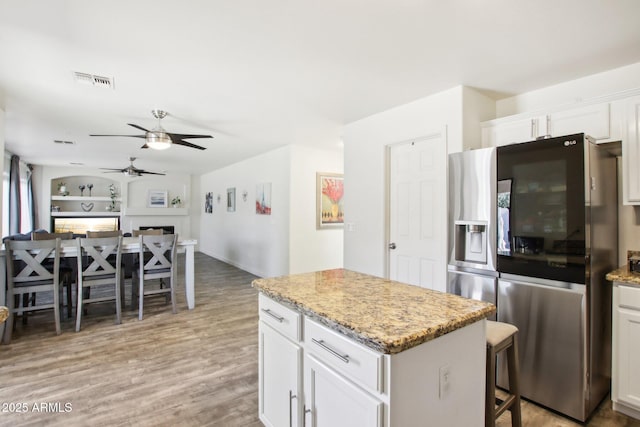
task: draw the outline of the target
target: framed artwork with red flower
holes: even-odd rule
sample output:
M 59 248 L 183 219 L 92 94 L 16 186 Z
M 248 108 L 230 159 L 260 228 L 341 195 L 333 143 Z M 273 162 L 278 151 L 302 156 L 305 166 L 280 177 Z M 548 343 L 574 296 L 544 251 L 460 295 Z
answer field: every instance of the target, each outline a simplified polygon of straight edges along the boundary
M 334 228 L 339 228 L 343 227 L 344 221 L 343 200 L 344 192 L 344 179 L 342 174 L 317 172 L 316 176 L 317 190 L 316 188 L 317 212 L 317 229 Z

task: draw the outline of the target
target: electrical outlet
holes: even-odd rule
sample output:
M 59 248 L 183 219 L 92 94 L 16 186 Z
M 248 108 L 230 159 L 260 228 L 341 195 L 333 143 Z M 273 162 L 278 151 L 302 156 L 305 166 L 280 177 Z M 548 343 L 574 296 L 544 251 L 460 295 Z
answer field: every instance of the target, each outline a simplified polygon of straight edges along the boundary
M 439 368 L 439 399 L 444 399 L 448 396 L 450 391 L 451 369 L 449 365 L 445 365 Z

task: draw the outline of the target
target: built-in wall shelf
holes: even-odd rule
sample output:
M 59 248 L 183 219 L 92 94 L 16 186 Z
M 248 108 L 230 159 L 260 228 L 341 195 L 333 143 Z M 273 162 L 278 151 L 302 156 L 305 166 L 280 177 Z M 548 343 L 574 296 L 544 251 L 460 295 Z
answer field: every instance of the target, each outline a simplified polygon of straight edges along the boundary
M 51 212 L 51 217 L 116 217 L 120 216 L 121 212 L 101 211 L 80 211 L 72 212 L 66 211 L 64 212 Z
M 51 217 L 119 217 L 122 206 L 120 183 L 110 178 L 94 176 L 78 176 L 59 177 L 51 179 L 51 193 L 50 197 L 51 209 Z M 89 212 L 84 209 L 92 208 Z M 89 191 L 88 185 L 92 185 Z
M 57 195 L 51 197 L 51 200 L 56 201 L 78 201 L 82 202 L 87 201 L 101 201 L 110 202 L 111 198 L 107 196 L 63 196 Z M 121 201 L 121 198 L 115 198 L 114 201 L 119 202 Z
M 175 208 L 171 207 L 169 208 L 128 208 L 124 209 L 123 214 L 125 216 L 184 216 L 188 215 L 188 208 Z

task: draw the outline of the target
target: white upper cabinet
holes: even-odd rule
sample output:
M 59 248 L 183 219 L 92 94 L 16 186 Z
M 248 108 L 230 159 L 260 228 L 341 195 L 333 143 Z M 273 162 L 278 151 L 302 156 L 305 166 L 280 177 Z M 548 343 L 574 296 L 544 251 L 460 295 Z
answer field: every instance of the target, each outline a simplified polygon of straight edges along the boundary
M 602 103 L 578 108 L 551 113 L 547 115 L 548 121 L 548 134 L 552 136 L 560 136 L 578 133 L 584 133 L 592 137 L 597 141 L 602 141 L 609 140 L 611 136 L 611 132 L 610 107 L 609 103 Z
M 612 131 L 612 123 L 610 103 L 605 102 L 569 109 L 556 111 L 529 117 L 518 116 L 514 117 L 506 117 L 482 123 L 482 142 L 484 147 L 499 146 L 529 141 L 546 136 L 554 137 L 578 133 L 584 133 L 592 137 L 598 142 L 606 142 L 615 140 L 615 135 Z
M 634 96 L 618 102 L 615 107 L 621 111 L 621 115 L 618 128 L 620 129 L 622 141 L 622 168 L 623 200 L 624 204 L 635 205 L 640 205 L 640 170 L 639 166 L 640 162 L 640 96 Z
M 483 147 L 490 147 L 507 145 L 515 143 L 530 141 L 541 135 L 545 135 L 547 123 L 546 116 L 523 118 L 512 120 L 495 120 L 488 122 L 482 123 L 482 137 Z

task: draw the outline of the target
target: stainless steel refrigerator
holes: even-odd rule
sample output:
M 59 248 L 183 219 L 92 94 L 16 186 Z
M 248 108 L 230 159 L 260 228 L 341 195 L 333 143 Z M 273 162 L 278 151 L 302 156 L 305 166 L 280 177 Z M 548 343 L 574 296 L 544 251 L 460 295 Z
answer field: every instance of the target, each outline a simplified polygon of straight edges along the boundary
M 448 276 L 447 291 L 470 298 L 482 300 L 496 304 L 497 277 L 496 264 L 496 169 L 496 148 L 489 148 L 450 154 L 448 161 L 449 186 L 448 201 Z
M 580 421 L 585 421 L 610 390 L 611 288 L 604 276 L 617 265 L 617 187 L 615 158 L 583 134 L 565 136 L 497 148 L 497 194 L 499 230 L 497 234 L 498 306 L 497 319 L 519 327 L 520 380 L 522 396 Z M 498 384 L 507 388 L 506 364 L 501 360 L 498 372 Z

